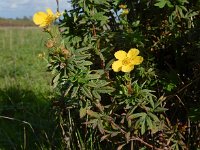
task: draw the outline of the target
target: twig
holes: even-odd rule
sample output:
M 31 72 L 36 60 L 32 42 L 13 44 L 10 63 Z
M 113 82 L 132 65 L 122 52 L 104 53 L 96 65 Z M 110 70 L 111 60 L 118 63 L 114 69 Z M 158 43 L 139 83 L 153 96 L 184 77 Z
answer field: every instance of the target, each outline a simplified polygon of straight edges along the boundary
M 56 0 L 57 6 L 57 12 L 59 12 L 59 0 Z
M 134 141 L 138 141 L 143 144 L 151 148 L 151 149 L 158 150 L 162 150 L 164 149 L 157 148 L 154 146 L 148 143 L 137 137 L 133 137 L 129 140 Z
M 185 89 L 196 81 L 200 79 L 200 73 L 197 78 L 191 81 L 191 82 L 184 86 L 173 94 L 166 97 L 169 98 L 176 96 L 177 98 L 177 94 L 178 94 L 184 90 Z

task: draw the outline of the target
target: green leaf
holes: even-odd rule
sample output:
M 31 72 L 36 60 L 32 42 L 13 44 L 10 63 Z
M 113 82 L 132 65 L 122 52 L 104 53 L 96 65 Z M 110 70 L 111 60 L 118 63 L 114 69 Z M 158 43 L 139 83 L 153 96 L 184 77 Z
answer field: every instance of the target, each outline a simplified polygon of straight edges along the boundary
M 90 57 L 90 54 L 86 54 L 80 55 L 81 54 L 77 55 L 74 56 L 75 60 L 74 59 L 75 63 L 77 61 L 84 60 L 89 57 Z
M 120 132 L 112 132 L 111 135 L 111 137 L 113 137 L 117 136 Z
M 194 106 L 193 107 L 189 109 L 189 117 L 191 120 L 192 121 L 196 122 L 195 121 L 197 122 L 200 121 L 200 105 L 196 105 Z
M 70 83 L 67 88 L 64 94 L 64 96 L 68 96 L 67 95 L 73 86 L 73 85 L 74 84 Z
M 154 121 L 159 122 L 160 122 L 160 121 L 156 115 L 149 112 L 148 111 L 148 116 L 150 116 Z
M 134 129 L 138 129 L 142 127 L 141 126 L 146 116 L 147 115 L 140 117 L 136 122 L 134 127 L 136 128 Z
M 149 102 L 153 109 L 155 106 L 155 105 L 152 97 L 150 95 L 149 100 Z
M 94 97 L 100 100 L 101 98 L 100 94 L 96 91 L 94 90 L 93 89 L 92 93 Z
M 141 134 L 143 135 L 146 131 L 145 122 L 147 121 L 144 119 L 141 126 Z
M 102 120 L 98 120 L 98 125 L 97 125 L 99 130 L 101 133 L 102 134 L 106 133 L 105 132 L 104 128 L 103 127 Z
M 168 110 L 167 108 L 160 107 L 156 107 L 158 108 L 154 109 L 154 112 L 164 112 Z
M 147 126 L 150 128 L 148 129 L 153 129 L 153 124 L 151 119 L 149 119 L 151 118 L 147 116 L 146 118 Z
M 98 5 L 108 5 L 110 4 L 106 1 L 108 0 L 94 0 L 94 3 Z
M 97 88 L 93 89 L 97 92 L 100 93 L 110 93 L 114 91 L 115 89 L 114 88 L 109 86 L 104 86 L 106 87 Z
M 166 4 L 168 0 L 157 0 L 159 1 L 155 4 L 154 5 L 154 6 L 158 6 L 159 8 L 163 8 Z
M 172 83 L 169 83 L 165 89 L 170 92 L 171 91 L 176 87 L 176 85 Z
M 131 120 L 139 117 L 146 116 L 146 113 L 142 113 L 144 112 L 140 113 L 133 114 L 129 116 L 128 115 L 128 120 Z
M 82 118 L 86 115 L 86 111 L 87 111 L 86 107 L 84 108 L 81 107 L 80 110 L 80 118 Z
M 89 50 L 90 49 L 92 48 L 90 47 L 84 47 L 82 48 L 76 49 L 75 52 L 78 53 L 84 52 Z
M 100 88 L 105 86 L 109 84 L 111 82 L 108 82 L 104 80 L 98 80 L 97 84 L 97 88 Z
M 106 65 L 105 69 L 108 70 L 110 69 L 112 64 L 115 60 L 116 59 L 111 59 Z
M 89 98 L 92 99 L 93 95 L 92 97 L 91 91 L 86 87 L 84 86 L 80 88 L 82 89 L 81 90 L 83 94 L 84 95 Z
M 97 87 L 98 86 L 97 83 L 96 83 L 92 80 L 90 81 L 86 84 L 86 85 L 90 87 Z
M 98 74 L 89 74 L 85 77 L 89 80 L 99 79 L 101 76 Z
M 62 73 L 60 73 L 56 75 L 53 80 L 53 87 L 55 88 L 58 84 L 59 78 L 60 80 L 60 74 Z
M 173 8 L 174 7 L 170 1 L 166 1 L 168 2 L 166 3 L 169 8 Z
M 90 116 L 95 118 L 100 119 L 100 115 L 98 113 L 91 110 L 89 110 L 87 109 L 86 113 Z
M 71 98 L 75 97 L 76 96 L 79 89 L 79 86 L 75 87 L 73 87 L 73 92 L 72 90 Z
M 89 66 L 93 64 L 91 61 L 83 61 L 82 60 L 81 65 L 85 66 Z
M 95 80 L 97 81 L 92 80 L 88 82 L 87 85 L 88 86 L 96 88 L 100 88 L 105 86 L 109 84 L 111 82 L 107 82 L 103 80 Z
M 122 0 L 113 0 L 113 5 L 117 6 L 121 1 Z
M 92 19 L 103 21 L 108 21 L 109 18 L 106 16 L 105 17 L 103 12 L 98 12 L 100 13 L 95 13 L 92 17 Z
M 156 108 L 162 104 L 163 102 L 164 100 L 165 102 L 166 97 L 162 96 L 161 96 L 155 104 L 155 108 Z

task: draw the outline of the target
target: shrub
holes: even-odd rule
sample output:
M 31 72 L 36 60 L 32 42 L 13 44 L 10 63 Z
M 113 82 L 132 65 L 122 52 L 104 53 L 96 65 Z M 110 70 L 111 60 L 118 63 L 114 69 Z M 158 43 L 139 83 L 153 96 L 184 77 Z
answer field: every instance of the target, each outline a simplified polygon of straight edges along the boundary
M 173 1 L 167 0 L 148 1 L 114 0 L 71 0 L 72 9 L 63 13 L 63 18 L 59 20 L 59 24 L 58 29 L 48 24 L 44 27 L 45 32 L 50 33 L 51 37 L 47 42 L 47 47 L 49 48 L 48 69 L 54 73 L 53 84 L 60 97 L 56 102 L 61 127 L 63 135 L 63 141 L 68 149 L 107 149 L 112 148 L 123 149 L 178 149 L 197 148 L 199 145 L 198 140 L 192 141 L 199 136 L 191 127 L 191 125 L 197 126 L 199 118 L 192 111 L 198 109 L 199 102 L 198 93 L 194 90 L 199 88 L 199 70 L 197 69 L 199 65 L 199 36 L 198 32 L 199 24 L 198 18 L 199 14 L 198 8 L 200 4 L 196 1 L 178 0 Z M 197 120 L 190 120 L 190 113 Z

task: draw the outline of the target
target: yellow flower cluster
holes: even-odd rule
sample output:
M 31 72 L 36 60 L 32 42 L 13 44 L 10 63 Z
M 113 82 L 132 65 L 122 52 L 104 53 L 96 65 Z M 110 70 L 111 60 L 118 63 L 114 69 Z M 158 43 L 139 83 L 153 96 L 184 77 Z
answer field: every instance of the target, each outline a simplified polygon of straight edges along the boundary
M 52 24 L 56 19 L 60 17 L 61 14 L 58 12 L 54 14 L 50 8 L 49 8 L 45 11 L 47 12 L 38 12 L 34 14 L 33 18 L 33 22 L 40 27 L 44 28 Z
M 121 15 L 124 16 L 128 14 L 129 13 L 129 9 L 127 9 L 127 5 L 124 5 L 123 4 L 119 5 L 119 9 L 120 7 L 122 10 L 122 11 Z
M 118 8 L 126 9 L 127 7 L 127 5 L 122 4 L 118 6 L 120 7 Z
M 117 60 L 118 58 L 118 60 L 113 62 L 112 67 L 113 71 L 118 72 L 120 71 L 125 72 L 129 72 L 133 70 L 135 65 L 138 65 L 142 63 L 143 62 L 143 58 L 142 56 L 138 56 L 139 52 L 139 50 L 135 48 L 133 48 L 129 50 L 127 54 L 125 51 L 121 50 L 117 51 L 114 55 Z

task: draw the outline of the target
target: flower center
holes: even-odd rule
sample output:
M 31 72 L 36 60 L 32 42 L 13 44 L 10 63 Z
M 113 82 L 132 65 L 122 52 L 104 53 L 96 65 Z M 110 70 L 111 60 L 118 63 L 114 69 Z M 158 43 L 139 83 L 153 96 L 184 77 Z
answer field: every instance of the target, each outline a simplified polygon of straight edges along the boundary
M 131 63 L 131 59 L 130 58 L 126 58 L 122 61 L 122 65 L 126 65 L 125 66 L 130 64 Z

